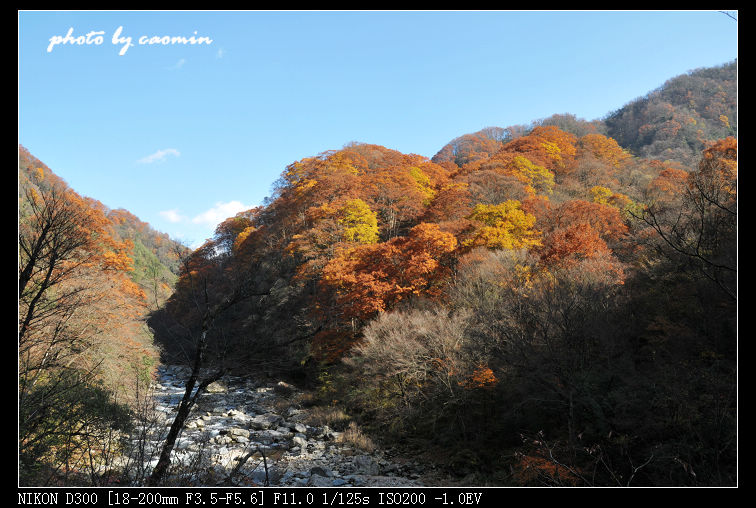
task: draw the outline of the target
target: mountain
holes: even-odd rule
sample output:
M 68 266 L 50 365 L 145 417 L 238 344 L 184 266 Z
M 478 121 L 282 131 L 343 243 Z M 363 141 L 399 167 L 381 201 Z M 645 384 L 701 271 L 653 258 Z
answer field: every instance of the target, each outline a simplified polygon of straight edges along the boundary
M 472 160 L 495 153 L 502 145 L 538 126 L 552 125 L 580 137 L 591 132 L 609 136 L 635 156 L 647 159 L 668 160 L 690 166 L 695 164 L 703 149 L 715 140 L 737 135 L 737 60 L 717 67 L 698 69 L 671 79 L 658 88 L 599 119 L 586 121 L 569 114 L 557 114 L 534 122 L 529 126 L 489 127 L 475 133 L 462 135 L 445 145 L 432 159 L 436 163 L 452 162 L 461 167 Z
M 293 162 L 285 168 L 265 204 L 226 219 L 205 244 L 182 259 L 174 292 L 147 320 L 165 361 L 195 366 L 193 373 L 275 374 L 288 376 L 314 388 L 309 404 L 319 406 L 324 414 L 347 413 L 382 440 L 414 447 L 419 462 L 437 465 L 442 478 L 464 484 L 509 485 L 736 485 L 737 481 L 737 146 L 733 64 L 683 75 L 600 120 L 586 121 L 561 113 L 526 126 L 492 127 L 453 139 L 431 159 L 359 142 Z M 84 202 L 94 215 L 85 244 L 98 278 L 126 276 L 146 293 L 171 264 L 164 242 L 128 212 L 108 210 L 90 199 Z M 25 162 L 24 185 L 43 189 L 48 172 L 36 162 Z

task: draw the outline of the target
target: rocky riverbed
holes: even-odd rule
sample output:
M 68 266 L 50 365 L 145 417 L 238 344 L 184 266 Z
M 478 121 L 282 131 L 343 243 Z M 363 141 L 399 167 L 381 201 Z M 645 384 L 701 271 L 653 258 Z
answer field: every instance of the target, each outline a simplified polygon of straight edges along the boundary
M 192 411 L 171 455 L 173 481 L 183 484 L 248 486 L 252 485 L 332 487 L 421 486 L 422 465 L 415 463 L 398 464 L 391 461 L 385 451 L 371 447 L 367 450 L 360 448 L 342 432 L 338 432 L 325 425 L 312 427 L 307 408 L 296 405 L 298 390 L 284 382 L 261 382 L 245 378 L 228 376 L 209 386 Z M 188 376 L 187 368 L 161 365 L 154 387 L 154 415 L 152 428 L 142 434 L 141 441 L 144 461 L 148 469 L 156 464 L 161 441 L 173 421 L 177 405 L 184 393 L 184 382 Z

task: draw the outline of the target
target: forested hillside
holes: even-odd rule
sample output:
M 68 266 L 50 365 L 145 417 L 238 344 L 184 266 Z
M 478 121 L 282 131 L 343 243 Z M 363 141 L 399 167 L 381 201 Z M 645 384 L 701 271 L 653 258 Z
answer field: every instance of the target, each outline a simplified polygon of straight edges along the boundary
M 657 89 L 610 114 L 603 120 L 608 129 L 606 133 L 635 155 L 647 158 L 666 160 L 674 160 L 693 166 L 709 141 L 737 135 L 737 61 L 718 67 L 699 69 L 669 80 Z
M 110 210 L 96 200 L 80 196 L 44 164 L 20 146 L 19 160 L 19 444 L 21 481 L 33 483 L 53 477 L 63 477 L 87 469 L 81 464 L 100 460 L 116 444 L 114 430 L 124 430 L 130 426 L 130 413 L 146 390 L 159 359 L 159 352 L 145 323 L 148 311 L 157 309 L 172 291 L 177 275 L 177 256 L 185 249 L 124 210 Z
M 737 154 L 733 81 L 734 64 L 673 79 L 658 90 L 599 121 L 589 122 L 560 114 L 524 127 L 490 128 L 452 140 L 430 160 L 375 145 L 355 143 L 289 164 L 266 204 L 226 220 L 211 239 L 187 259 L 175 294 L 150 322 L 171 358 L 190 360 L 200 335 L 207 338 L 207 363 L 238 371 L 284 371 L 316 382 L 324 402 L 340 404 L 387 440 L 434 449 L 434 460 L 484 483 L 525 485 L 726 485 L 735 483 Z

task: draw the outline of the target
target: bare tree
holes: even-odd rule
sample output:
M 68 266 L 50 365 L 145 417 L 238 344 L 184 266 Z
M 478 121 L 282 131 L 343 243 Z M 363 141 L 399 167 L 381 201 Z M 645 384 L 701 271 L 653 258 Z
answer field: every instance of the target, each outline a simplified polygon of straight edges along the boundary
M 70 468 L 69 462 L 87 443 L 102 437 L 100 432 L 110 416 L 112 424 L 124 425 L 122 408 L 111 400 L 106 391 L 96 386 L 95 380 L 99 362 L 90 352 L 94 344 L 95 331 L 87 319 L 93 305 L 104 298 L 103 275 L 92 265 L 101 251 L 98 242 L 102 234 L 103 217 L 80 202 L 77 197 L 62 185 L 55 185 L 46 190 L 28 189 L 24 195 L 22 215 L 19 219 L 18 310 L 18 363 L 19 455 L 23 467 L 39 469 L 41 457 L 46 456 L 53 445 L 59 448 L 59 462 L 48 465 L 53 469 Z

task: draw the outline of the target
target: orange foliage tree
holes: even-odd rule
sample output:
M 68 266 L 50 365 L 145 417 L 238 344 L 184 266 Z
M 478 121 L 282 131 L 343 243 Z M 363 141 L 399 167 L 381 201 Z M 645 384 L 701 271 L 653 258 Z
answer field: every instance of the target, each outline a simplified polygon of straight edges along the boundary
M 631 155 L 625 150 L 612 138 L 604 136 L 600 134 L 591 133 L 580 138 L 579 143 L 580 149 L 591 154 L 598 159 L 603 160 L 615 167 L 619 168 L 622 164 L 630 159 Z
M 438 225 L 422 223 L 410 230 L 409 235 L 378 244 L 360 246 L 344 250 L 326 265 L 323 271 L 322 284 L 336 290 L 336 302 L 344 317 L 364 319 L 391 308 L 400 301 L 414 295 L 425 295 L 434 296 L 440 293 L 440 282 L 449 274 L 449 266 L 443 262 L 445 257 L 456 249 L 457 242 L 453 235 L 440 231 Z
M 610 245 L 621 246 L 623 239 L 628 235 L 628 229 L 618 208 L 607 204 L 577 200 L 572 200 L 550 210 L 548 217 L 544 224 L 544 237 L 539 253 L 542 262 L 549 268 L 557 267 L 564 268 L 581 264 L 585 269 L 603 272 L 613 280 L 620 283 L 624 280 L 623 268 L 614 255 Z
M 619 211 L 616 207 L 601 203 L 582 200 L 570 200 L 552 209 L 549 217 L 547 230 L 551 231 L 577 224 L 584 224 L 593 228 L 607 241 L 617 241 L 629 231 Z
M 521 154 L 537 165 L 542 166 L 558 175 L 569 173 L 577 151 L 575 144 L 577 137 L 554 126 L 537 126 L 530 133 L 506 144 L 500 153 L 504 152 Z

